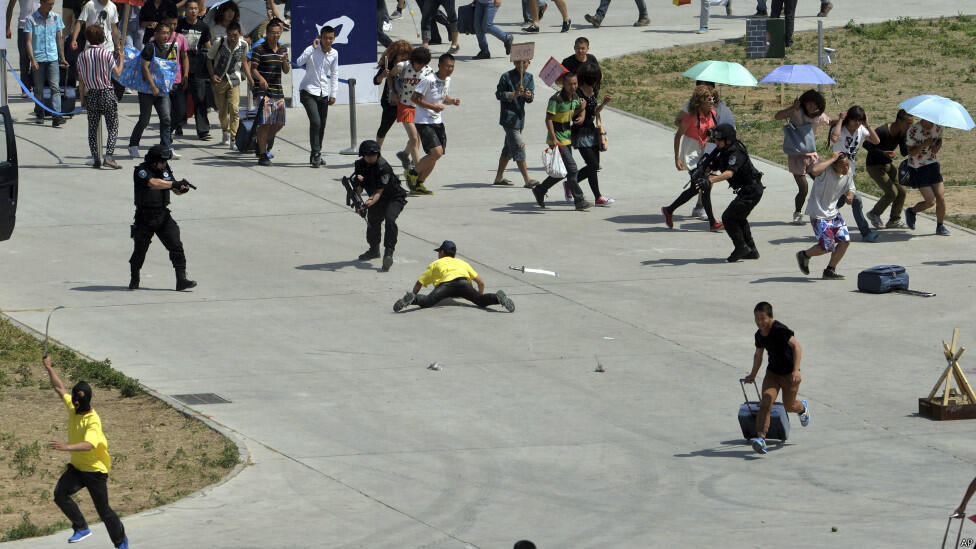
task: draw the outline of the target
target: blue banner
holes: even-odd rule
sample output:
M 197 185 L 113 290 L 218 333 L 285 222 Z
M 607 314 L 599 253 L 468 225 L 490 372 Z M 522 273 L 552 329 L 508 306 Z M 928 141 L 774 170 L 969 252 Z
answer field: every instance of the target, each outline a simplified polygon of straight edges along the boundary
M 371 79 L 375 71 L 377 59 L 377 5 L 371 0 L 292 0 L 291 12 L 292 18 L 292 63 L 296 61 L 299 55 L 319 37 L 321 28 L 327 25 L 335 28 L 336 38 L 333 47 L 339 54 L 340 74 L 343 81 L 353 77 L 357 80 L 357 103 L 378 101 L 378 92 Z M 299 86 L 305 71 L 300 67 L 293 72 L 294 98 L 297 98 Z M 348 87 L 341 82 L 338 102 L 348 102 Z

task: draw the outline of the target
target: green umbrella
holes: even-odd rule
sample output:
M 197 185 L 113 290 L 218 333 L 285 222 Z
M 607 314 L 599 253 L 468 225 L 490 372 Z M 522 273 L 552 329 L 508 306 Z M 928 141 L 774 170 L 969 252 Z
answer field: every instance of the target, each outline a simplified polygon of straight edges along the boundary
M 697 64 L 683 73 L 683 76 L 698 80 L 736 86 L 744 86 L 753 87 L 757 86 L 757 80 L 745 67 L 738 63 L 712 60 L 708 60 Z

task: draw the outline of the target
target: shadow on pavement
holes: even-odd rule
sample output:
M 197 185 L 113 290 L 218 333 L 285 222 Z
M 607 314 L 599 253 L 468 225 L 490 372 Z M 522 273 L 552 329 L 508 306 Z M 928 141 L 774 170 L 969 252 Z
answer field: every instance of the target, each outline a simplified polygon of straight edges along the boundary
M 760 459 L 760 456 L 753 451 L 746 441 L 741 439 L 737 440 L 722 441 L 720 447 L 713 447 L 682 454 L 674 454 L 674 457 L 707 457 L 740 458 L 750 460 Z M 775 444 L 769 444 L 769 451 L 783 446 L 782 442 Z
M 548 207 L 545 209 L 539 208 L 535 202 L 522 202 L 518 203 L 511 203 L 507 206 L 503 206 L 491 209 L 491 211 L 501 212 L 505 212 L 513 214 L 542 214 L 547 210 L 558 211 Z M 570 210 L 573 205 L 569 205 Z
M 335 272 L 348 267 L 354 267 L 361 270 L 373 270 L 378 271 L 381 269 L 373 267 L 371 263 L 357 259 L 353 260 L 350 260 L 319 264 L 312 264 L 296 266 L 295 269 L 302 270 L 326 271 Z
M 641 215 L 620 215 L 606 218 L 605 220 L 615 223 L 651 224 L 654 224 L 663 222 L 663 215 L 639 214 Z
M 720 264 L 728 262 L 723 258 L 684 258 L 680 259 L 674 258 L 663 258 L 665 259 L 646 260 L 641 262 L 642 265 L 656 265 L 679 266 L 691 264 Z
M 92 285 L 90 286 L 82 286 L 71 288 L 74 291 L 97 292 L 119 291 L 130 292 L 128 286 L 114 286 Z M 147 290 L 148 291 L 176 291 L 172 288 L 150 288 L 141 286 L 137 291 Z
M 772 282 L 781 282 L 804 283 L 814 282 L 819 279 L 813 277 L 797 276 L 795 277 L 772 277 L 759 279 L 751 281 L 752 284 Z
M 976 260 L 944 260 L 942 261 L 930 261 L 922 262 L 922 264 L 927 265 L 944 266 L 948 266 L 964 264 L 972 264 L 976 263 Z

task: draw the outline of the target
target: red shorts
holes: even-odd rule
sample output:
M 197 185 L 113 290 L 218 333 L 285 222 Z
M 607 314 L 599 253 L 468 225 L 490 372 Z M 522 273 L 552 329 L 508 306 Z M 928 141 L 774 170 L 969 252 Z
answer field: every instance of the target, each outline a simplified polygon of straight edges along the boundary
M 406 105 L 402 103 L 397 103 L 397 114 L 396 121 L 402 123 L 406 122 L 413 123 L 415 114 L 415 107 Z

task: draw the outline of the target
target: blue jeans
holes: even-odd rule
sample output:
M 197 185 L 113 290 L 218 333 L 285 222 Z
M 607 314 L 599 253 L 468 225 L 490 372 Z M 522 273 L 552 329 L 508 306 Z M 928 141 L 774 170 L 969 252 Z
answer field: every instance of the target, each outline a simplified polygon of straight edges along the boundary
M 474 24 L 480 52 L 489 52 L 486 34 L 489 33 L 504 42 L 508 41 L 511 35 L 508 34 L 494 24 L 494 18 L 498 9 L 492 4 L 484 4 L 479 2 L 475 4 Z
M 523 21 L 531 22 L 532 18 L 531 13 L 529 7 L 529 3 L 534 0 L 522 0 Z M 541 15 L 542 10 L 546 5 L 546 0 L 538 0 L 538 7 Z
M 611 0 L 600 0 L 600 4 L 596 11 L 596 16 L 600 18 L 604 18 L 611 2 Z M 645 0 L 635 0 L 636 5 L 639 13 L 639 18 L 647 18 L 648 16 Z
M 165 93 L 158 96 L 139 92 L 138 97 L 140 109 L 139 119 L 130 136 L 129 146 L 139 146 L 143 132 L 149 124 L 154 107 L 159 118 L 161 144 L 167 148 L 172 148 L 171 109 L 169 94 Z
M 60 76 L 60 69 L 57 61 L 39 62 L 39 66 L 38 70 L 32 72 L 33 80 L 33 92 L 38 99 L 43 101 L 42 96 L 42 90 L 46 86 L 50 89 L 52 96 L 52 109 L 57 112 L 61 112 L 61 99 L 59 82 Z M 39 117 L 43 117 L 45 112 L 39 105 L 35 104 L 34 109 L 34 113 Z

